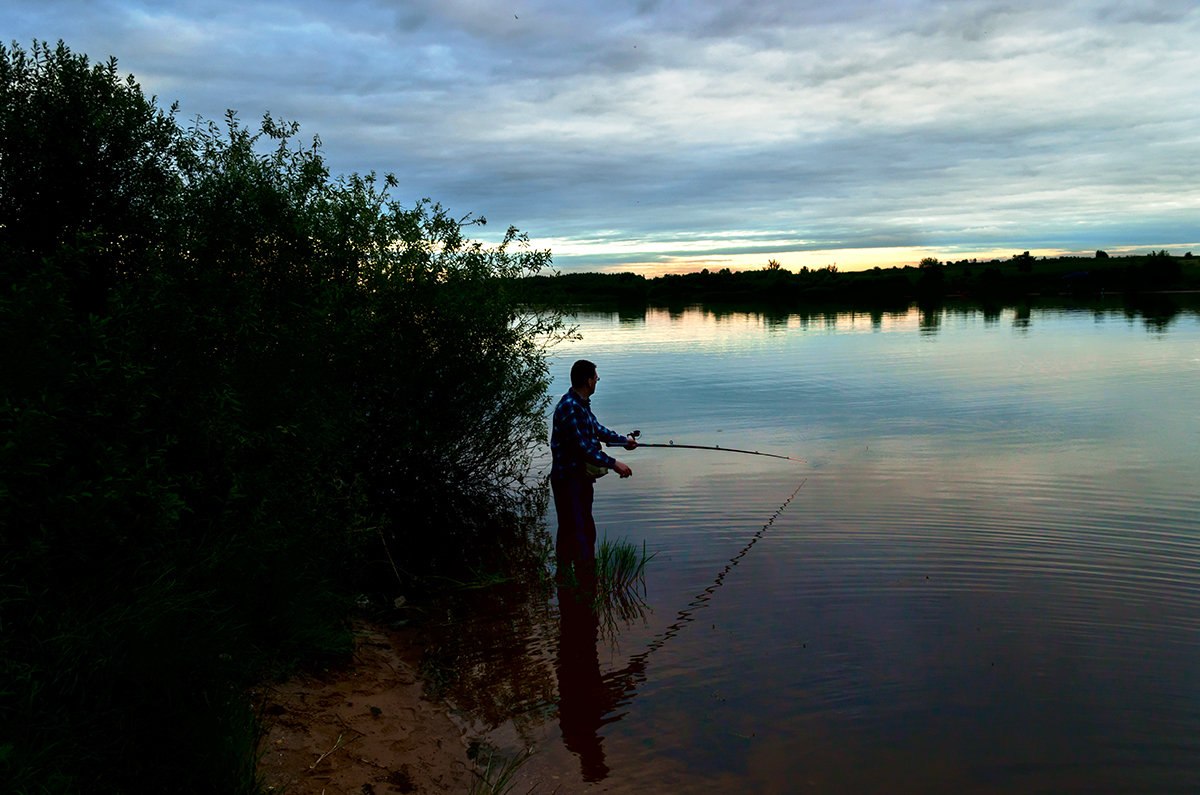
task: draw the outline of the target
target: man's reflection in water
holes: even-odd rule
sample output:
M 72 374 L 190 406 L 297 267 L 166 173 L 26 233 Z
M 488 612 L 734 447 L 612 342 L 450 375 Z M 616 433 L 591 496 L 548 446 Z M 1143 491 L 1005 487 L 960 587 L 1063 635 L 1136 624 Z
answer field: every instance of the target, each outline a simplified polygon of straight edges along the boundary
M 598 649 L 600 619 L 595 576 L 589 571 L 581 571 L 578 584 L 565 584 L 562 577 L 557 591 L 560 615 L 560 632 L 556 665 L 559 693 L 559 722 L 565 746 L 579 757 L 582 776 L 585 781 L 600 781 L 608 775 L 600 730 L 603 725 L 619 720 L 623 714 L 612 714 L 621 706 L 628 703 L 637 685 L 644 680 L 644 660 L 637 658 L 626 668 L 601 676 Z
M 604 705 L 602 677 L 600 673 L 598 651 L 599 620 L 595 607 L 595 587 L 593 579 L 590 587 L 559 585 L 560 632 L 556 665 L 559 694 L 559 722 L 565 746 L 579 757 L 582 775 L 585 781 L 600 781 L 608 775 L 599 730 L 610 707 Z

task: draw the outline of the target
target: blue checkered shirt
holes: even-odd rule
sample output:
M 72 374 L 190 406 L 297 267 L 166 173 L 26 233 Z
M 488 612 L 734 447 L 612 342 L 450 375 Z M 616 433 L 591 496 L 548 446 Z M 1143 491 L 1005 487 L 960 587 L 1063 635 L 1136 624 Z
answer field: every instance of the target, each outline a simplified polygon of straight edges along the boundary
M 611 468 L 616 464 L 616 460 L 606 454 L 600 446 L 600 441 L 625 445 L 627 438 L 599 424 L 590 408 L 590 400 L 582 398 L 570 389 L 558 402 L 554 412 L 551 439 L 552 464 L 551 477 L 557 479 L 578 476 L 584 472 L 585 464 Z

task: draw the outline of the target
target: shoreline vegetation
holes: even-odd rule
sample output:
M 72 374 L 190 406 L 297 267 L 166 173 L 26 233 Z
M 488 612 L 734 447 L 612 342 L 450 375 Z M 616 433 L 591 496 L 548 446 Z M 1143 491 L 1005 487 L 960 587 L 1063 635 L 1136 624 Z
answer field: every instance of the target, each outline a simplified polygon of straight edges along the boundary
M 97 64 L 59 44 L 0 47 L 0 318 L 4 386 L 0 410 L 0 780 L 11 793 L 261 792 L 264 721 L 250 694 L 260 683 L 345 662 L 354 648 L 351 617 L 365 613 L 386 624 L 415 617 L 449 588 L 522 577 L 547 582 L 550 542 L 544 523 L 546 483 L 530 474 L 531 458 L 545 434 L 549 348 L 566 333 L 559 314 L 520 306 L 505 285 L 541 271 L 551 259 L 512 227 L 495 246 L 468 236 L 484 219 L 454 216 L 428 200 L 404 207 L 388 196 L 400 183 L 393 175 L 330 176 L 317 139 L 300 140 L 298 126 L 269 116 L 248 127 L 231 110 L 222 122 L 180 122 L 111 61 Z

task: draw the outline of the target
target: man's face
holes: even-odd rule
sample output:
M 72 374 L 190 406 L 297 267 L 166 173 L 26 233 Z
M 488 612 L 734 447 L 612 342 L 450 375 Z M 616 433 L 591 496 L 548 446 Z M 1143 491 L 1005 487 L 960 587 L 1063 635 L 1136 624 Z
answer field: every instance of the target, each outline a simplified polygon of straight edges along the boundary
M 588 379 L 588 394 L 590 395 L 595 393 L 597 385 L 599 378 L 598 373 L 594 372 L 592 376 Z

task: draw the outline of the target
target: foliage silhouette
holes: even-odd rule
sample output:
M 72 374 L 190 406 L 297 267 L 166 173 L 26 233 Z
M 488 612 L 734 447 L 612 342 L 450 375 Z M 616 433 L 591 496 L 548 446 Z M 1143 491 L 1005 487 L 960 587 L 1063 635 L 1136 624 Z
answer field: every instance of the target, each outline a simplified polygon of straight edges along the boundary
M 1177 259 L 1164 250 L 1145 255 L 1081 257 L 1066 257 L 1038 260 L 1026 251 L 1007 260 L 943 262 L 926 256 L 917 267 L 874 268 L 860 271 L 839 271 L 832 266 L 813 270 L 803 268 L 797 272 L 772 267 L 736 272 L 727 269 L 647 277 L 631 273 L 574 273 L 523 278 L 513 288 L 531 302 L 556 301 L 562 304 L 682 305 L 696 302 L 765 305 L 782 309 L 790 307 L 831 307 L 871 310 L 953 298 L 987 302 L 1025 300 L 1033 296 L 1096 296 L 1200 289 L 1200 269 L 1189 256 Z
M 428 200 L 406 209 L 389 198 L 395 177 L 330 177 L 317 139 L 301 144 L 297 126 L 266 116 L 253 131 L 229 113 L 223 123 L 180 124 L 110 62 L 98 66 L 61 44 L 0 49 L 0 331 L 19 344 L 4 345 L 0 505 L 0 775 L 12 791 L 159 791 L 166 780 L 181 791 L 236 792 L 255 789 L 254 724 L 242 688 L 265 669 L 347 650 L 349 596 L 373 585 L 418 589 L 424 576 L 490 568 L 545 556 L 536 521 L 545 498 L 543 484 L 527 477 L 531 451 L 542 435 L 548 377 L 544 353 L 563 331 L 558 315 L 518 308 L 505 286 L 550 264 L 513 228 L 493 247 L 469 239 L 466 232 L 484 219 L 456 219 Z

